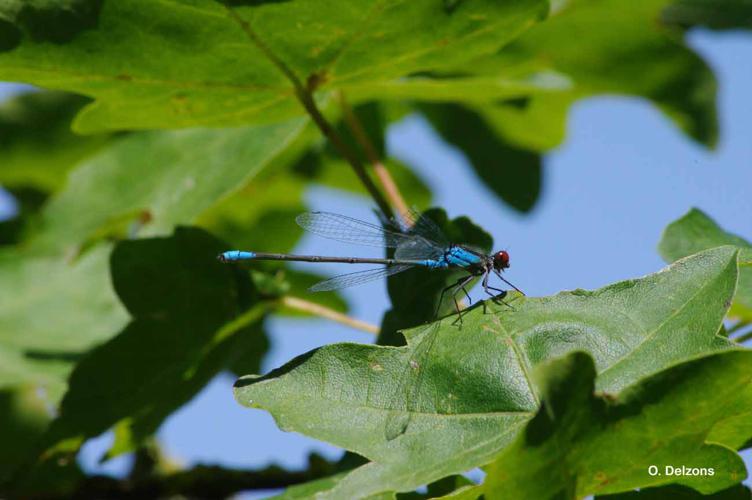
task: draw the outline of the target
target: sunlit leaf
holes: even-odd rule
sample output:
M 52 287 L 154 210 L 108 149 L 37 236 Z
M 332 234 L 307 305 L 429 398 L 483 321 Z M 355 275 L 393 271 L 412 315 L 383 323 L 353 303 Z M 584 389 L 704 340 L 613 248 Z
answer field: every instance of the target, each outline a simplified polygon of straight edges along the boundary
M 735 287 L 737 274 L 736 249 L 723 246 L 680 261 L 665 270 L 641 279 L 622 282 L 593 292 L 579 290 L 543 298 L 508 297 L 511 307 L 487 302 L 464 314 L 462 325 L 453 325 L 451 316 L 436 329 L 418 328 L 407 332 L 408 346 L 399 348 L 346 344 L 330 345 L 308 353 L 263 377 L 243 377 L 236 384 L 236 399 L 242 404 L 271 411 L 281 429 L 298 431 L 358 453 L 374 461 L 349 473 L 330 494 L 336 498 L 391 490 L 408 491 L 433 480 L 487 463 L 516 436 L 522 426 L 537 410 L 539 396 L 528 374 L 539 363 L 575 350 L 585 350 L 595 358 L 598 391 L 617 392 L 643 378 L 696 355 L 726 349 L 733 344 L 717 334 Z M 394 401 L 407 366 L 425 334 L 436 335 L 432 350 L 419 368 L 424 372 L 415 400 L 418 405 L 404 434 L 388 442 L 384 428 L 389 414 L 409 408 L 404 400 Z
M 290 118 L 304 114 L 289 81 L 272 59 L 279 59 L 302 83 L 317 86 L 321 94 L 331 90 L 393 81 L 416 72 L 435 70 L 493 52 L 547 14 L 548 4 L 542 0 L 464 2 L 451 10 L 435 0 L 374 2 L 370 0 L 326 3 L 312 1 L 278 2 L 220 2 L 213 0 L 175 0 L 164 2 L 145 0 L 102 1 L 100 9 L 83 10 L 57 43 L 45 43 L 23 29 L 28 26 L 41 30 L 44 20 L 34 19 L 25 25 L 16 17 L 6 16 L 0 36 L 6 51 L 0 54 L 0 80 L 29 82 L 43 87 L 70 90 L 97 99 L 75 121 L 78 130 L 235 125 Z M 78 4 L 100 4 L 81 0 Z

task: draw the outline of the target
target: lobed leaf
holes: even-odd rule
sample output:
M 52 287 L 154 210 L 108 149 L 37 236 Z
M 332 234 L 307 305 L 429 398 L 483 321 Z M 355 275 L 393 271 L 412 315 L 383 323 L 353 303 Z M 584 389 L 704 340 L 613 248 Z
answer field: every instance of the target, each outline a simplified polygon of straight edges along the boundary
M 446 320 L 428 334 L 437 335 L 429 355 L 424 362 L 422 381 L 416 396 L 417 407 L 404 434 L 390 441 L 385 440 L 385 423 L 389 414 L 409 408 L 405 401 L 394 402 L 409 359 L 413 357 L 425 328 L 406 332 L 408 345 L 401 348 L 339 344 L 319 348 L 262 377 L 243 377 L 236 382 L 235 397 L 243 405 L 270 410 L 281 429 L 297 431 L 359 453 L 373 461 L 349 473 L 328 495 L 334 498 L 352 498 L 389 490 L 408 491 L 439 478 L 485 464 L 513 440 L 537 409 L 539 397 L 529 377 L 534 366 L 577 349 L 589 352 L 595 360 L 598 390 L 617 392 L 646 377 L 695 356 L 728 349 L 732 344 L 717 334 L 737 281 L 736 249 L 723 246 L 680 261 L 665 270 L 641 279 L 622 282 L 593 292 L 577 290 L 546 298 L 514 298 L 510 307 L 485 303 L 464 314 L 461 328 Z
M 572 498 L 675 483 L 691 487 L 705 494 L 731 487 L 747 477 L 744 461 L 727 447 L 705 442 L 705 436 L 714 424 L 728 414 L 746 411 L 751 401 L 745 390 L 752 381 L 752 351 L 735 350 L 706 356 L 675 366 L 632 385 L 616 395 L 594 395 L 596 368 L 593 360 L 586 353 L 573 353 L 539 367 L 543 400 L 540 410 L 514 442 L 487 467 L 483 493 L 486 499 L 509 498 Z M 674 475 L 666 471 L 666 466 L 704 469 L 706 473 Z M 652 475 L 648 470 L 650 466 L 657 466 L 661 473 Z

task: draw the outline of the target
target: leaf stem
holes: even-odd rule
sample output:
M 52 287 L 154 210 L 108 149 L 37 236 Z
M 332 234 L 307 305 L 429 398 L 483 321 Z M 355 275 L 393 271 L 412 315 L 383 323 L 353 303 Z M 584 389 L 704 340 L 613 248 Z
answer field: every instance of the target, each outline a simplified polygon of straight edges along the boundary
M 228 469 L 218 466 L 197 465 L 190 469 L 173 472 L 163 475 L 150 475 L 146 477 L 119 479 L 102 476 L 87 476 L 82 479 L 71 496 L 77 498 L 107 498 L 128 499 L 174 497 L 215 498 L 225 498 L 244 490 L 273 489 L 282 488 L 311 481 L 334 474 L 336 470 L 334 464 L 318 459 L 318 463 L 306 470 L 296 471 L 288 471 L 273 465 L 261 470 L 246 470 Z
M 248 22 L 237 14 L 231 6 L 226 5 L 227 10 L 232 18 L 237 22 L 254 45 L 260 49 L 263 53 L 285 76 L 293 85 L 296 97 L 313 120 L 324 136 L 328 138 L 341 155 L 349 162 L 355 173 L 385 217 L 390 218 L 394 215 L 390 206 L 370 177 L 363 165 L 357 156 L 329 123 L 318 108 L 312 94 L 319 79 L 313 74 L 309 79 L 308 84 L 304 85 L 294 72 L 261 40 Z
M 737 343 L 741 344 L 751 339 L 752 339 L 752 329 L 748 331 L 733 339 L 732 340 Z
M 373 334 L 379 334 L 379 328 L 375 325 L 356 319 L 324 306 L 300 298 L 289 296 L 285 296 L 280 299 L 280 303 L 286 307 L 311 314 L 337 322 L 353 328 Z
M 750 325 L 750 322 L 742 320 L 740 320 L 726 330 L 726 335 L 729 337 L 734 333 L 741 329 L 746 327 L 746 326 Z
M 391 205 L 396 208 L 400 214 L 405 214 L 409 213 L 409 209 L 397 185 L 394 181 L 391 175 L 379 157 L 379 155 L 369 138 L 360 121 L 349 105 L 343 92 L 339 91 L 337 94 L 341 109 L 342 109 L 345 121 L 353 133 L 356 140 L 363 149 Z

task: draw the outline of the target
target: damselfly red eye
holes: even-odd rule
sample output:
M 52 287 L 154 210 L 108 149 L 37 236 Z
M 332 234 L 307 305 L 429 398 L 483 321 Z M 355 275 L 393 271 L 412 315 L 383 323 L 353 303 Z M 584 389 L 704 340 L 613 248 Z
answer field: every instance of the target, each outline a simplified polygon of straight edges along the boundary
M 507 251 L 503 250 L 498 252 L 493 255 L 493 260 L 494 268 L 498 270 L 502 270 L 510 267 L 509 262 L 509 255 Z

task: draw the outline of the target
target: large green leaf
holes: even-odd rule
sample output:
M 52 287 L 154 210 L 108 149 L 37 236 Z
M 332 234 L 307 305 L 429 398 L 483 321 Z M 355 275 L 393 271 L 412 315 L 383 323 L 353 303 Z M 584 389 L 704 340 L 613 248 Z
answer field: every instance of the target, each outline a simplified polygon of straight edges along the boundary
M 374 461 L 353 471 L 330 492 L 331 497 L 349 498 L 389 490 L 406 491 L 439 478 L 487 463 L 509 442 L 537 409 L 538 396 L 528 375 L 535 365 L 574 350 L 586 350 L 594 357 L 598 375 L 597 390 L 619 391 L 640 379 L 693 356 L 727 348 L 733 344 L 717 334 L 735 288 L 737 275 L 736 248 L 723 246 L 680 261 L 665 270 L 641 279 L 621 282 L 593 292 L 579 290 L 545 298 L 507 298 L 512 307 L 485 303 L 466 313 L 461 327 L 446 319 L 435 329 L 420 328 L 406 332 L 408 346 L 400 348 L 344 344 L 330 345 L 311 352 L 263 377 L 243 377 L 236 384 L 235 395 L 240 404 L 270 410 L 282 430 L 294 430 L 356 452 Z M 424 372 L 418 389 L 404 391 L 400 385 L 410 359 L 423 349 L 426 335 L 436 335 L 432 348 L 417 368 Z M 405 433 L 390 441 L 386 440 L 386 422 L 394 412 L 412 415 Z M 418 406 L 408 413 L 407 393 Z
M 666 262 L 672 262 L 678 259 L 706 249 L 724 245 L 734 245 L 740 249 L 740 268 L 738 285 L 730 315 L 739 317 L 747 321 L 752 321 L 752 245 L 746 240 L 734 234 L 725 231 L 714 221 L 703 212 L 693 208 L 686 214 L 666 227 L 658 247 L 660 254 Z
M 45 389 L 50 402 L 56 402 L 65 388 L 65 380 L 73 364 L 90 348 L 107 340 L 127 322 L 127 316 L 118 302 L 109 280 L 107 259 L 110 251 L 110 245 L 101 245 L 92 249 L 78 261 L 71 262 L 58 258 L 32 258 L 15 251 L 0 252 L 0 369 L 0 386 L 15 385 L 22 383 L 34 384 Z
M 118 451 L 128 451 L 128 443 L 134 446 L 154 432 L 164 418 L 196 394 L 210 379 L 241 356 L 246 367 L 258 366 L 267 346 L 267 339 L 260 333 L 259 326 L 267 307 L 259 303 L 244 312 L 252 298 L 252 289 L 247 275 L 216 261 L 215 257 L 225 245 L 199 229 L 179 228 L 173 237 L 125 241 L 116 247 L 111 258 L 112 281 L 119 297 L 132 316 L 132 320 L 117 336 L 93 350 L 79 362 L 70 377 L 69 388 L 61 404 L 59 416 L 53 423 L 46 439 L 47 447 L 60 443 L 57 451 L 76 450 L 84 438 L 95 437 L 118 423 L 122 442 L 117 443 Z
M 30 243 L 36 251 L 74 252 L 90 240 L 113 234 L 120 236 L 132 231 L 134 223 L 143 225 L 142 234 L 168 234 L 175 224 L 192 222 L 207 209 L 255 176 L 297 137 L 304 125 L 304 119 L 279 124 L 231 129 L 198 129 L 169 132 L 153 132 L 128 135 L 72 171 L 66 188 L 53 198 L 44 211 L 38 236 Z
M 50 43 L 16 27 L 22 23 L 10 12 L 4 13 L 7 38 L 16 39 L 16 45 L 0 54 L 0 80 L 29 82 L 44 87 L 69 90 L 97 99 L 75 121 L 78 131 L 207 125 L 237 125 L 302 115 L 303 109 L 296 101 L 291 84 L 271 59 L 279 59 L 298 79 L 325 90 L 378 84 L 419 72 L 433 71 L 495 51 L 546 14 L 549 6 L 545 0 L 491 1 L 462 2 L 452 6 L 435 0 L 319 2 L 312 0 L 289 2 L 220 2 L 213 0 L 122 0 L 101 2 L 101 9 L 81 10 L 85 22 L 76 23 L 68 40 Z
M 705 442 L 707 433 L 717 421 L 729 414 L 746 411 L 751 402 L 747 389 L 752 382 L 752 351 L 728 351 L 681 364 L 643 380 L 616 395 L 594 395 L 596 371 L 594 361 L 585 353 L 575 353 L 547 364 L 539 373 L 542 398 L 541 408 L 512 445 L 487 467 L 483 493 L 486 499 L 516 498 L 521 499 L 578 498 L 595 493 L 621 492 L 635 488 L 676 483 L 691 487 L 703 493 L 711 493 L 733 486 L 747 477 L 745 466 L 740 456 L 724 446 Z M 674 467 L 705 470 L 696 474 L 672 474 Z M 657 466 L 657 474 L 649 474 L 649 466 Z

